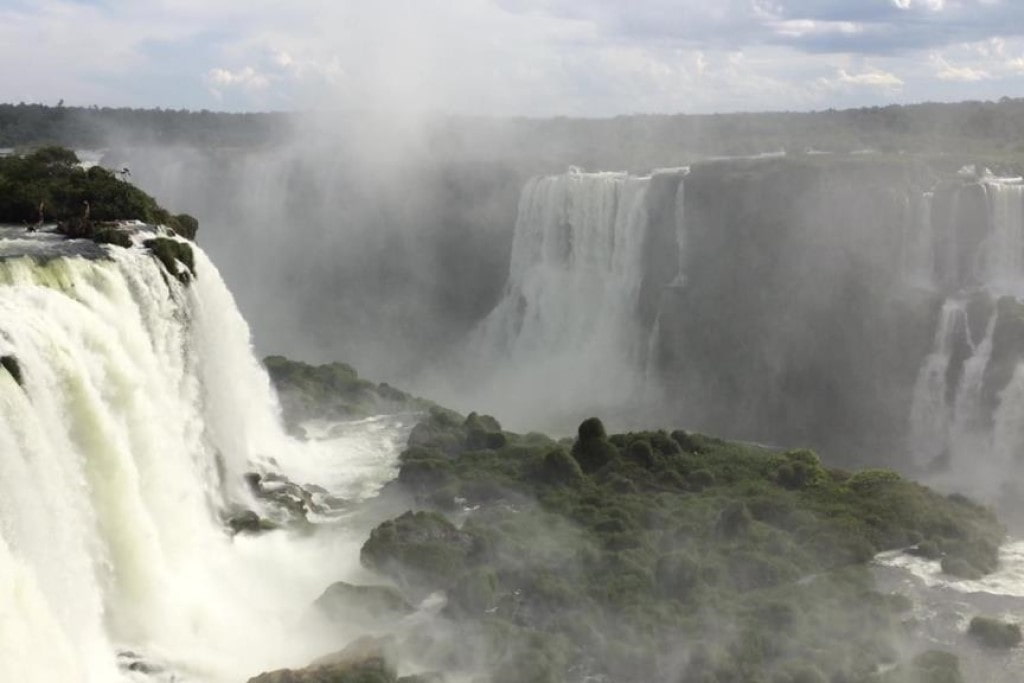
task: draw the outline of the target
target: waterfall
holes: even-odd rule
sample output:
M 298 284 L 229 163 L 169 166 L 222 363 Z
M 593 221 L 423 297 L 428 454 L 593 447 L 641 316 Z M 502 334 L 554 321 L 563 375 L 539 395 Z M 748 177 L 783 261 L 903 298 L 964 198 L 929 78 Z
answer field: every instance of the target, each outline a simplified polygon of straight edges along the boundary
M 949 434 L 953 411 L 947 403 L 947 378 L 957 334 L 963 333 L 966 327 L 966 301 L 951 299 L 945 302 L 940 313 L 938 326 L 935 334 L 932 352 L 926 357 L 917 378 L 911 410 L 910 440 L 913 456 L 918 465 L 925 466 L 932 460 L 944 454 L 948 446 Z
M 991 233 L 985 245 L 983 280 L 987 284 L 1002 291 L 1024 294 L 1024 185 L 1016 179 L 1011 181 L 993 180 L 984 185 L 991 214 Z
M 545 416 L 562 407 L 583 410 L 616 407 L 641 387 L 647 330 L 641 330 L 635 315 L 643 277 L 643 257 L 648 225 L 646 201 L 650 178 L 620 173 L 584 173 L 574 169 L 563 175 L 532 178 L 521 194 L 510 260 L 510 275 L 503 298 L 471 335 L 468 353 L 484 384 L 480 399 L 488 409 L 525 423 L 545 424 Z
M 299 618 L 311 601 L 357 553 L 349 544 L 342 559 L 337 541 L 330 550 L 313 539 L 289 540 L 283 531 L 254 538 L 228 537 L 216 515 L 227 502 L 249 503 L 241 475 L 261 462 L 301 460 L 305 446 L 288 440 L 280 427 L 274 394 L 250 347 L 249 331 L 213 264 L 194 246 L 196 277 L 188 286 L 166 276 L 160 265 L 141 248 L 108 248 L 102 259 L 57 254 L 46 261 L 4 253 L 0 244 L 0 355 L 17 359 L 17 374 L 0 367 L 0 681 L 138 681 L 116 658 L 142 656 L 174 673 L 161 680 L 218 682 L 237 681 L 274 666 L 299 665 L 335 646 L 312 633 L 297 638 Z
M 909 439 L 911 455 L 918 466 L 927 466 L 938 456 L 948 459 L 949 473 L 961 486 L 987 487 L 994 479 L 987 475 L 1010 463 L 1024 444 L 1024 372 L 1019 366 L 1006 385 L 997 393 L 995 409 L 985 403 L 984 396 L 994 353 L 994 338 L 1002 308 L 996 301 L 1002 296 L 1024 297 L 1024 187 L 1019 179 L 1003 179 L 985 176 L 979 184 L 984 193 L 985 216 L 961 217 L 960 193 L 969 186 L 952 187 L 950 233 L 938 236 L 933 226 L 933 193 L 927 194 L 922 204 L 920 227 L 915 233 L 933 240 L 930 249 L 922 248 L 922 240 L 911 240 L 910 278 L 921 272 L 921 257 L 931 254 L 934 272 L 951 272 L 953 262 L 974 263 L 971 280 L 959 283 L 963 288 L 950 294 L 941 310 L 931 353 L 924 359 L 916 382 L 910 420 Z M 967 311 L 972 302 L 980 308 L 991 308 L 982 338 L 976 340 Z M 973 239 L 977 240 L 974 253 L 960 253 Z

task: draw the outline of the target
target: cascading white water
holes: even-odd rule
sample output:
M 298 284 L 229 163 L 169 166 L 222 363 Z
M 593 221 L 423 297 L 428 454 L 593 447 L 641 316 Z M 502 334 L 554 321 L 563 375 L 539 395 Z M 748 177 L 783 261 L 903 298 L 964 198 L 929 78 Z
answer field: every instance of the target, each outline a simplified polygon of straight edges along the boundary
M 108 683 L 141 675 L 117 668 L 116 651 L 131 650 L 168 667 L 177 681 L 236 682 L 271 668 L 300 665 L 340 644 L 315 633 L 300 633 L 301 618 L 321 589 L 354 569 L 358 538 L 293 538 L 282 532 L 234 540 L 222 531 L 216 512 L 226 501 L 247 502 L 241 473 L 271 459 L 298 467 L 323 446 L 294 443 L 281 430 L 269 381 L 251 352 L 248 329 L 212 263 L 194 246 L 197 278 L 187 287 L 166 276 L 158 262 L 140 249 L 109 248 L 106 260 L 57 255 L 46 262 L 5 255 L 0 241 L 0 356 L 16 357 L 22 382 L 0 367 L 0 681 Z M 374 463 L 371 487 L 348 486 L 344 493 L 372 494 L 394 463 Z
M 1004 291 L 1019 295 L 1024 293 L 1024 186 L 1019 179 L 1002 180 L 994 179 L 984 185 L 991 214 L 991 233 L 985 245 L 983 281 L 988 285 L 1000 291 Z
M 966 325 L 965 300 L 949 299 L 943 305 L 934 339 L 933 350 L 926 358 L 918 374 L 911 411 L 910 440 L 913 457 L 919 465 L 926 465 L 935 458 L 943 454 L 947 447 L 953 412 L 947 404 L 947 371 L 952 356 L 957 333 L 962 333 Z
M 644 343 L 648 337 L 635 318 L 643 274 L 643 252 L 648 226 L 646 198 L 651 178 L 618 173 L 585 173 L 573 170 L 566 174 L 530 179 L 521 196 L 512 249 L 509 279 L 504 297 L 470 337 L 469 352 L 487 386 L 481 393 L 482 407 L 526 424 L 543 425 L 562 406 L 586 411 L 619 405 L 642 385 Z
M 993 337 L 998 321 L 998 307 L 993 308 L 981 340 L 974 339 L 967 318 L 968 296 L 989 297 L 992 302 L 1002 296 L 1024 297 L 1024 188 L 1019 179 L 1000 179 L 987 176 L 980 182 L 985 194 L 987 215 L 975 220 L 987 220 L 985 237 L 979 244 L 972 260 L 975 264 L 973 293 L 958 292 L 944 302 L 931 354 L 926 357 L 918 376 L 911 413 L 910 449 L 918 465 L 924 466 L 939 455 L 948 456 L 951 475 L 963 486 L 985 487 L 992 479 L 979 464 L 984 458 L 1004 464 L 1011 462 L 1011 455 L 1024 447 L 1024 434 L 1020 428 L 1024 406 L 1024 371 L 1018 367 L 1007 386 L 1000 392 L 996 409 L 988 420 L 983 402 L 984 383 L 993 352 Z M 920 249 L 920 241 L 915 246 L 913 275 L 922 271 L 918 261 L 928 251 L 936 258 L 945 258 L 946 266 L 957 261 L 955 231 L 968 226 L 953 225 L 953 234 L 945 235 L 946 245 L 933 242 L 930 250 Z M 967 349 L 966 358 L 955 359 L 963 365 L 956 374 L 957 386 L 948 386 L 954 345 L 959 342 Z M 936 239 L 931 213 L 932 196 L 923 201 L 922 222 L 928 222 L 918 233 Z M 954 223 L 959 217 L 959 191 L 954 191 L 952 202 Z M 943 264 L 934 264 L 940 271 Z

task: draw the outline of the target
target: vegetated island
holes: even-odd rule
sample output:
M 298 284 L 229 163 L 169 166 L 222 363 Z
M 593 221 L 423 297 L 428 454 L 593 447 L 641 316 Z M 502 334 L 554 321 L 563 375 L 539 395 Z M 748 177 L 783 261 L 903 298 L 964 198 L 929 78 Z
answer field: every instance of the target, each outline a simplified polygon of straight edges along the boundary
M 116 174 L 98 165 L 85 168 L 73 150 L 48 145 L 25 153 L 0 157 L 0 224 L 22 225 L 32 232 L 53 224 L 52 231 L 73 238 L 90 239 L 99 244 L 110 244 L 126 248 L 133 245 L 131 236 L 137 229 L 127 223 L 136 221 L 165 228 L 173 234 L 194 241 L 198 228 L 198 220 L 187 214 L 174 215 L 159 205 L 155 199 Z M 189 244 L 178 240 L 158 236 L 145 240 L 144 244 L 173 277 L 186 282 L 194 275 L 194 257 Z
M 444 591 L 443 629 L 435 623 L 401 639 L 401 650 L 441 671 L 486 672 L 494 682 L 625 681 L 812 683 L 824 682 L 953 683 L 963 680 L 956 656 L 938 650 L 908 654 L 900 646 L 913 623 L 909 598 L 877 592 L 868 564 L 879 551 L 897 549 L 934 559 L 947 573 L 970 578 L 994 571 L 1005 529 L 989 510 L 958 495 L 944 496 L 888 470 L 846 471 L 825 467 L 810 450 L 778 451 L 678 430 L 607 435 L 599 418 L 582 422 L 576 440 L 507 432 L 494 418 L 473 413 L 467 417 L 433 406 L 410 435 L 397 479 L 384 489 L 413 497 L 417 507 L 376 527 L 361 550 L 361 563 L 394 583 L 394 587 L 333 585 L 316 604 L 343 620 L 348 610 L 374 605 L 375 614 L 402 615 L 431 592 Z M 302 670 L 269 672 L 252 681 L 398 681 L 385 641 L 369 639 Z M 310 397 L 331 391 L 322 384 Z M 306 389 L 318 382 L 307 376 Z

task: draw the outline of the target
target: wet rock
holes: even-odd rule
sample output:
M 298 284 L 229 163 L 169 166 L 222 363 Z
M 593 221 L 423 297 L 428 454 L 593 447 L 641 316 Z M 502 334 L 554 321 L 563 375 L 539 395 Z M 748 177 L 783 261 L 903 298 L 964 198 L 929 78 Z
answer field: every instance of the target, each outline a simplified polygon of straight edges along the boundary
M 23 385 L 23 379 L 19 363 L 16 357 L 12 355 L 4 355 L 0 357 L 0 367 L 5 369 L 19 386 Z
M 365 636 L 355 641 L 339 652 L 317 659 L 307 667 L 295 670 L 285 669 L 263 673 L 250 679 L 247 683 L 397 683 L 397 673 L 394 663 L 394 639 Z
M 245 533 L 255 534 L 279 528 L 273 521 L 260 517 L 255 511 L 244 509 L 238 509 L 225 514 L 224 519 L 224 524 L 231 530 L 232 534 Z
M 968 630 L 968 634 L 981 644 L 994 649 L 1008 649 L 1018 646 L 1022 640 L 1021 628 L 1018 624 L 1005 622 L 994 618 L 979 616 L 971 620 Z

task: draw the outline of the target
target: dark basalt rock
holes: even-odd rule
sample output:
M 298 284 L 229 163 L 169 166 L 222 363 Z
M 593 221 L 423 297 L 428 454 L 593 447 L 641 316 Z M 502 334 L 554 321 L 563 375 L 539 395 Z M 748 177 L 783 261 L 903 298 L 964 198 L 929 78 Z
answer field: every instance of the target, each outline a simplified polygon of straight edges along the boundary
M 3 367 L 11 376 L 19 386 L 23 386 L 23 379 L 19 362 L 15 356 L 11 355 L 0 356 L 0 367 Z

